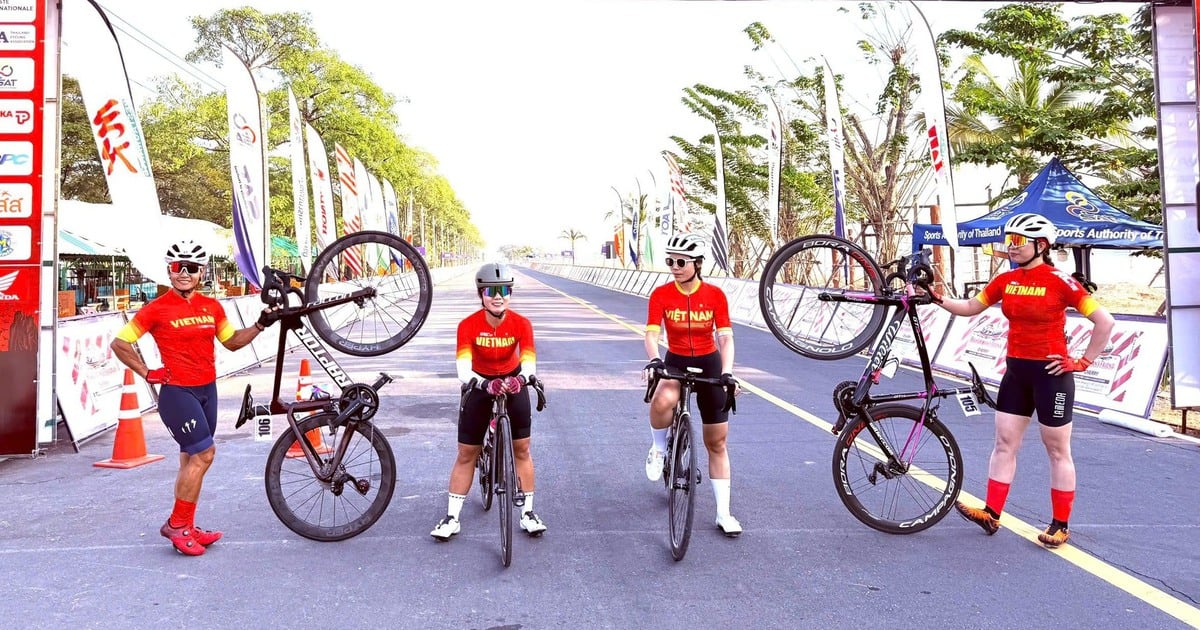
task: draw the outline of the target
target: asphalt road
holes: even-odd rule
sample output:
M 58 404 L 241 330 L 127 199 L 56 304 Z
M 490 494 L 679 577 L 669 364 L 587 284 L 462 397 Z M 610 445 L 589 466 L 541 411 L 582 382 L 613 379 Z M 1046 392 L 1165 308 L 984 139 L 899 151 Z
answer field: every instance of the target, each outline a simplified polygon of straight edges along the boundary
M 171 507 L 175 446 L 154 414 L 143 418 L 150 452 L 169 455 L 166 461 L 130 470 L 95 469 L 91 463 L 111 456 L 112 432 L 86 444 L 80 453 L 59 445 L 42 459 L 0 461 L 0 580 L 10 595 L 0 600 L 0 618 L 14 628 L 207 628 L 295 626 L 437 628 L 840 628 L 881 626 L 1014 628 L 1181 627 L 1200 624 L 1200 528 L 1195 517 L 1200 449 L 1189 443 L 1134 434 L 1079 416 L 1073 446 L 1079 478 L 1070 545 L 1054 552 L 1041 548 L 1035 536 L 1049 518 L 1048 465 L 1035 431 L 1028 434 L 1000 533 L 991 537 L 952 515 L 925 532 L 908 536 L 883 535 L 860 524 L 839 502 L 831 481 L 830 391 L 837 382 L 858 376 L 863 361 L 815 362 L 790 353 L 767 332 L 737 325 L 737 374 L 748 386 L 730 428 L 734 512 L 746 529 L 739 539 L 726 539 L 713 527 L 714 503 L 706 478 L 698 495 L 696 527 L 686 559 L 675 563 L 668 549 L 666 491 L 644 478 L 643 461 L 649 440 L 640 374 L 645 299 L 526 270 L 519 278 L 512 305 L 533 321 L 550 408 L 533 419 L 538 511 L 550 528 L 542 539 L 517 538 L 511 568 L 500 566 L 496 512 L 483 513 L 474 487 L 463 513 L 463 532 L 448 543 L 436 543 L 427 533 L 445 512 L 447 478 L 454 452 L 458 386 L 453 361 L 456 322 L 477 308 L 468 276 L 437 286 L 431 318 L 413 342 L 383 358 L 344 358 L 341 365 L 364 382 L 383 369 L 401 378 L 385 389 L 376 422 L 390 439 L 400 471 L 396 493 L 386 514 L 367 533 L 340 543 L 311 543 L 282 526 L 265 501 L 262 474 L 269 445 L 232 426 L 242 389 L 250 382 L 261 401 L 270 391 L 272 371 L 264 366 L 220 381 L 222 428 L 197 515 L 198 525 L 224 530 L 226 537 L 200 558 L 182 558 L 156 533 Z M 969 419 L 945 405 L 941 415 L 964 451 L 967 501 L 983 495 L 992 431 L 989 415 Z M 291 390 L 302 350 L 287 356 L 285 390 Z M 917 375 L 902 369 L 894 382 L 897 389 L 919 387 Z

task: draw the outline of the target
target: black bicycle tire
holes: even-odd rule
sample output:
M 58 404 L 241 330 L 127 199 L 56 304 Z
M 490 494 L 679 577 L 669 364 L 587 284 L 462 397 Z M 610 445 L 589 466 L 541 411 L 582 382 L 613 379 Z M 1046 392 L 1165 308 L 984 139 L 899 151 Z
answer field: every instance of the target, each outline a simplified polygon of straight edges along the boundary
M 681 561 L 686 554 L 689 545 L 694 519 L 695 497 L 697 469 L 697 456 L 693 439 L 690 415 L 686 413 L 681 416 L 679 425 L 672 448 L 672 457 L 670 469 L 671 481 L 669 504 L 669 528 L 672 557 L 677 561 Z M 685 511 L 682 529 L 677 522 L 677 512 L 681 508 Z M 680 466 L 684 457 L 688 459 L 684 474 L 686 478 L 681 478 Z M 681 494 L 683 505 L 680 505 Z
M 502 417 L 497 424 L 497 433 L 496 448 L 497 458 L 494 462 L 494 469 L 497 475 L 503 475 L 503 495 L 500 499 L 500 507 L 498 511 L 500 520 L 501 540 L 501 558 L 503 566 L 510 567 L 512 559 L 512 540 L 513 528 L 512 517 L 516 487 L 511 437 L 511 428 L 507 417 Z
M 818 247 L 825 247 L 838 250 L 849 255 L 866 270 L 874 295 L 882 295 L 884 287 L 882 271 L 875 259 L 859 246 L 845 239 L 829 235 L 809 235 L 792 240 L 777 250 L 769 259 L 760 278 L 758 298 L 761 313 L 769 329 L 778 340 L 791 350 L 808 358 L 823 360 L 837 360 L 851 356 L 859 352 L 875 340 L 884 325 L 888 307 L 880 304 L 872 308 L 870 320 L 860 333 L 847 342 L 832 346 L 820 345 L 803 341 L 788 333 L 788 327 L 780 321 L 773 296 L 776 276 L 786 262 L 800 252 Z
M 314 332 L 322 339 L 341 352 L 354 356 L 378 356 L 396 350 L 412 339 L 422 327 L 430 312 L 432 301 L 432 282 L 427 263 L 421 255 L 413 246 L 396 235 L 377 231 L 359 231 L 341 237 L 320 252 L 313 264 L 311 272 L 305 282 L 305 303 L 312 303 L 320 300 L 321 270 L 348 248 L 368 244 L 379 244 L 399 250 L 412 265 L 418 284 L 418 296 L 412 318 L 394 335 L 384 340 L 373 343 L 354 342 L 340 335 L 328 320 L 323 310 L 315 311 L 306 316 Z
M 485 438 L 485 442 L 477 459 L 476 467 L 479 472 L 479 481 L 480 497 L 482 505 L 484 511 L 490 511 L 493 501 L 494 491 L 493 474 L 492 470 L 494 461 L 493 455 L 494 447 L 494 438 L 491 446 L 488 445 L 487 435 Z
M 856 484 L 852 479 L 851 453 L 855 439 L 867 439 L 874 450 L 879 450 L 878 445 L 866 429 L 866 423 L 860 416 L 848 424 L 839 435 L 835 443 L 832 471 L 837 494 L 847 509 L 861 522 L 876 530 L 891 534 L 908 534 L 920 532 L 934 525 L 949 513 L 963 486 L 963 462 L 961 452 L 952 434 L 940 421 L 933 417 L 925 418 L 924 435 L 917 448 L 936 442 L 933 452 L 945 455 L 945 487 L 939 490 L 931 487 L 907 473 L 897 476 L 900 484 L 911 482 L 890 497 L 885 489 L 882 497 L 872 495 L 870 503 L 895 503 L 900 496 L 913 500 L 927 494 L 922 488 L 927 487 L 937 491 L 936 497 L 928 501 L 929 509 L 898 519 L 879 514 L 866 503 L 866 490 L 873 490 L 879 486 Z M 902 404 L 888 404 L 871 408 L 867 411 L 870 423 L 881 425 L 885 419 L 900 419 L 915 423 L 921 421 L 922 410 L 914 406 Z M 930 470 L 931 466 L 921 466 L 922 458 L 913 461 L 924 473 L 921 478 L 935 477 L 942 479 L 941 471 Z M 906 431 L 903 436 L 899 436 L 901 442 L 908 436 Z M 872 456 L 874 462 L 880 461 Z M 901 444 L 893 450 L 899 450 Z
M 268 502 L 279 520 L 292 531 L 308 539 L 323 542 L 330 542 L 348 539 L 366 531 L 379 519 L 387 508 L 395 488 L 396 468 L 394 455 L 387 438 L 370 423 L 359 423 L 355 432 L 370 444 L 379 461 L 379 481 L 377 493 L 366 509 L 361 510 L 359 517 L 343 525 L 323 525 L 312 522 L 296 511 L 287 500 L 289 496 L 296 496 L 302 488 L 291 488 L 293 484 L 315 484 L 313 490 L 319 490 L 322 508 L 329 489 L 315 478 L 305 458 L 288 459 L 287 453 L 293 444 L 297 444 L 294 431 L 288 430 L 278 437 L 268 455 L 264 475 L 264 481 Z M 322 429 L 337 416 L 335 412 L 320 412 L 298 420 L 297 424 L 301 435 L 307 435 L 309 431 Z M 307 477 L 307 481 L 284 479 L 283 466 L 286 461 L 296 462 L 296 477 Z M 348 485 L 342 494 L 350 498 L 334 497 L 330 501 L 340 502 L 344 514 L 346 505 L 358 493 Z M 354 466 L 353 460 L 342 464 Z M 354 453 L 348 452 L 346 457 L 354 457 Z M 312 507 L 306 511 L 311 515 Z M 331 512 L 336 514 L 337 507 Z

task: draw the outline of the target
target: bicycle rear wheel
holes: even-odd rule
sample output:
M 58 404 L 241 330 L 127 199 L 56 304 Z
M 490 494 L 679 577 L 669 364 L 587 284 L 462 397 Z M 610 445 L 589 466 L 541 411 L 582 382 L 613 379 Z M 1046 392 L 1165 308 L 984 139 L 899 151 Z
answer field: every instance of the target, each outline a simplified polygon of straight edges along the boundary
M 517 492 L 511 437 L 511 426 L 507 417 L 503 417 L 497 424 L 496 449 L 494 463 L 496 482 L 501 489 L 499 516 L 500 522 L 502 563 L 506 568 L 512 564 L 512 519 L 515 496 Z
M 958 446 L 948 429 L 933 416 L 921 423 L 921 409 L 907 405 L 883 405 L 869 409 L 866 423 L 859 417 L 844 428 L 836 441 L 833 460 L 833 474 L 837 493 L 848 510 L 861 522 L 880 531 L 893 534 L 907 534 L 921 531 L 935 524 L 949 512 L 961 489 L 963 477 L 962 457 Z M 889 461 L 884 454 L 885 450 L 895 454 L 896 460 Z
M 360 231 L 341 237 L 320 253 L 308 275 L 305 285 L 305 302 L 311 303 L 352 293 L 364 289 L 375 289 L 373 297 L 309 313 L 308 318 L 314 331 L 324 340 L 342 352 L 356 356 L 376 356 L 390 352 L 405 344 L 419 331 L 430 311 L 432 295 L 432 285 L 427 264 L 414 247 L 395 235 L 374 231 Z
M 300 435 L 310 436 L 312 431 L 318 431 L 325 445 L 336 446 L 339 440 L 348 440 L 347 449 L 332 481 L 324 482 L 316 478 L 306 458 L 288 458 L 288 452 L 294 445 L 299 448 L 295 432 L 289 430 L 281 435 L 273 445 L 267 460 L 264 478 L 268 502 L 282 523 L 297 534 L 310 539 L 325 542 L 347 539 L 364 532 L 374 524 L 386 510 L 394 490 L 396 478 L 395 459 L 386 437 L 369 423 L 360 423 L 353 433 L 346 433 L 346 426 L 329 427 L 338 415 L 332 412 L 320 412 L 298 420 Z M 336 449 L 327 454 L 318 456 L 323 463 L 330 461 Z
M 672 450 L 670 470 L 669 513 L 671 552 L 676 562 L 684 558 L 688 547 L 694 518 L 694 504 L 697 481 L 697 458 L 692 439 L 692 430 L 690 414 L 684 413 L 679 421 Z
M 479 456 L 476 461 L 476 466 L 479 476 L 479 490 L 482 506 L 485 512 L 490 510 L 492 505 L 495 486 L 493 482 L 493 455 L 495 448 L 495 433 L 489 430 L 485 437 L 485 441 Z
M 760 279 L 759 296 L 760 308 L 768 327 L 777 339 L 790 349 L 808 358 L 827 360 L 841 359 L 859 352 L 875 339 L 884 323 L 888 308 L 883 305 L 821 301 L 817 298 L 821 293 L 882 295 L 884 285 L 883 273 L 872 257 L 854 243 L 834 236 L 812 235 L 793 240 L 782 247 L 771 256 Z

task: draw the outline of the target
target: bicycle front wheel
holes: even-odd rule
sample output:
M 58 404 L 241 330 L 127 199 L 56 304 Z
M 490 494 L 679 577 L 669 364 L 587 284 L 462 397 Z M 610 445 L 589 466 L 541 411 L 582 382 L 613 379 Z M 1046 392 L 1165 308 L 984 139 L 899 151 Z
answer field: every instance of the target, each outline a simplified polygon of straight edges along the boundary
M 697 456 L 692 439 L 692 429 L 690 415 L 685 413 L 680 419 L 675 436 L 670 467 L 669 520 L 670 539 L 672 556 L 677 562 L 685 556 L 689 544 L 694 517 L 694 501 L 699 472 L 697 468 Z
M 883 326 L 887 311 L 885 305 L 824 301 L 818 299 L 821 293 L 883 295 L 884 281 L 880 268 L 870 255 L 852 242 L 834 236 L 810 235 L 788 242 L 771 256 L 760 279 L 759 302 L 764 319 L 774 336 L 788 348 L 808 358 L 830 360 L 846 358 L 860 351 L 875 339 Z
M 880 531 L 893 534 L 908 534 L 924 530 L 940 521 L 952 507 L 961 489 L 963 477 L 963 466 L 960 450 L 949 430 L 933 416 L 921 421 L 921 409 L 907 405 L 882 405 L 868 410 L 866 422 L 860 417 L 846 426 L 837 438 L 833 459 L 833 476 L 838 495 L 849 511 L 861 522 Z
M 394 490 L 396 478 L 395 459 L 386 437 L 369 423 L 359 423 L 351 434 L 344 426 L 329 427 L 338 415 L 332 412 L 320 412 L 298 420 L 299 433 L 317 447 L 314 436 L 319 435 L 322 443 L 333 448 L 328 454 L 318 456 L 322 464 L 328 463 L 335 454 L 340 440 L 347 440 L 347 449 L 330 482 L 317 479 L 305 457 L 288 457 L 289 449 L 300 449 L 294 430 L 285 432 L 274 443 L 268 457 L 264 477 L 268 502 L 282 523 L 297 534 L 310 539 L 324 542 L 343 540 L 358 535 L 372 526 L 386 510 Z
M 512 526 L 513 510 L 517 487 L 511 439 L 511 426 L 507 418 L 502 418 L 497 424 L 496 445 L 494 468 L 497 483 L 501 491 L 499 515 L 500 523 L 502 564 L 506 567 L 511 566 L 512 556 Z
M 305 282 L 305 301 L 309 304 L 371 288 L 376 293 L 372 297 L 313 312 L 307 315 L 314 331 L 325 341 L 342 352 L 356 356 L 376 356 L 393 351 L 411 340 L 423 325 L 430 311 L 432 296 L 432 283 L 426 262 L 413 246 L 397 236 L 379 231 L 362 231 L 349 234 L 337 240 L 319 254 Z
M 489 431 L 485 438 L 484 444 L 476 462 L 476 466 L 479 477 L 479 490 L 483 511 L 489 511 L 492 505 L 495 486 L 493 482 L 493 455 L 495 447 L 495 437 L 493 432 Z

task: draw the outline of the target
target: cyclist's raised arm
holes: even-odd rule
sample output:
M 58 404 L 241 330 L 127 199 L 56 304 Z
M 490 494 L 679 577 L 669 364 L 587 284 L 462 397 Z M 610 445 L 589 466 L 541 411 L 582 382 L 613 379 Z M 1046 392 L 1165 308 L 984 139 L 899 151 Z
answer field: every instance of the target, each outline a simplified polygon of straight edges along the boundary
M 272 307 L 263 310 L 256 322 L 250 326 L 239 330 L 233 328 L 232 324 L 225 318 L 223 310 L 219 311 L 217 325 L 217 339 L 228 351 L 236 351 L 248 345 L 263 331 L 277 320 L 277 307 Z
M 987 309 L 989 305 L 978 298 L 984 294 L 981 293 L 974 297 L 966 299 L 944 298 L 938 303 L 942 308 L 955 315 L 964 316 L 969 317 L 981 313 Z

